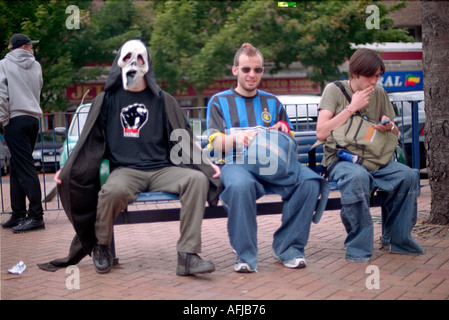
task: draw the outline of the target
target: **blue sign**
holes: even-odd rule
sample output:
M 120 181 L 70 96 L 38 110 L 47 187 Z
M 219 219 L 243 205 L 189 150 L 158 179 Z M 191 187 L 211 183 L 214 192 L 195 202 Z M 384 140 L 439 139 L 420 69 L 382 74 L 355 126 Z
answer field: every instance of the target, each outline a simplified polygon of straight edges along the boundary
M 382 86 L 387 92 L 410 91 L 418 91 L 423 90 L 423 71 L 394 71 L 390 72 L 386 72 L 379 80 L 378 85 Z

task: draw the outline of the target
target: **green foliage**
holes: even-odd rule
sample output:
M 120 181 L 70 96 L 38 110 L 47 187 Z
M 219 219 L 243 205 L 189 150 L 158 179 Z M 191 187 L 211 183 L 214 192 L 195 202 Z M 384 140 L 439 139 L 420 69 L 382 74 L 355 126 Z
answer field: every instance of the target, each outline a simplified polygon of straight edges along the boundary
M 275 1 L 262 0 L 258 1 L 149 1 L 113 0 L 102 2 L 100 8 L 93 9 L 91 0 L 25 1 L 14 1 L 0 0 L 0 15 L 1 33 L 4 39 L 1 49 L 5 52 L 7 41 L 14 32 L 23 32 L 40 41 L 36 48 L 36 57 L 41 63 L 44 73 L 44 86 L 42 94 L 42 104 L 45 111 L 63 110 L 67 104 L 65 89 L 75 83 L 84 83 L 106 73 L 103 66 L 111 63 L 119 47 L 126 41 L 138 37 L 148 44 L 158 82 L 171 93 L 191 84 L 199 94 L 216 79 L 232 76 L 230 70 L 235 52 L 244 42 L 250 42 L 260 49 L 264 55 L 267 68 L 272 74 L 288 68 L 294 62 L 300 61 L 307 68 L 309 78 L 321 84 L 341 76 L 338 68 L 352 53 L 351 43 L 359 44 L 388 41 L 411 41 L 405 30 L 395 29 L 386 14 L 405 5 L 403 0 L 392 5 L 379 1 L 297 1 L 296 7 L 280 8 Z M 70 14 L 65 12 L 68 5 L 76 5 L 80 10 L 80 29 L 66 29 L 66 20 Z M 379 8 L 380 18 L 380 29 L 367 29 L 365 22 L 369 15 L 366 11 L 367 6 L 373 4 Z
M 340 78 L 339 66 L 343 63 L 344 59 L 352 55 L 353 51 L 351 44 L 360 44 L 389 41 L 411 41 L 412 39 L 408 37 L 405 30 L 394 29 L 392 20 L 387 18 L 387 14 L 392 9 L 387 9 L 385 4 L 381 2 L 375 2 L 380 14 L 380 29 L 367 29 L 366 24 L 367 15 L 366 8 L 373 2 L 369 1 L 328 1 L 324 2 L 308 2 L 303 5 L 303 10 L 308 13 L 304 17 L 307 23 L 303 23 L 296 28 L 296 43 L 292 43 L 293 48 L 288 48 L 298 53 L 292 62 L 298 60 L 312 69 L 308 75 L 310 79 L 320 83 Z M 276 62 L 277 70 L 280 66 Z M 281 51 L 280 55 L 286 54 Z M 282 61 L 282 58 L 275 61 Z
M 65 89 L 73 83 L 78 80 L 77 73 L 79 67 L 73 63 L 72 52 L 73 45 L 71 40 L 75 33 L 73 30 L 66 28 L 66 20 L 69 15 L 65 13 L 68 5 L 77 5 L 82 11 L 89 3 L 85 1 L 55 1 L 47 2 L 41 1 L 31 18 L 25 16 L 22 25 L 22 32 L 26 33 L 30 38 L 39 40 L 39 43 L 35 45 L 35 55 L 37 60 L 41 63 L 44 81 L 42 93 L 41 105 L 45 111 L 54 110 L 63 110 L 68 102 L 65 96 Z
M 0 1 L 0 6 L 8 6 L 8 10 L 18 17 L 14 26 L 8 31 L 11 35 L 17 32 L 27 33 L 32 39 L 38 39 L 39 43 L 35 47 L 35 56 L 42 66 L 44 82 L 42 91 L 41 104 L 45 112 L 65 110 L 68 102 L 66 95 L 66 88 L 76 83 L 84 83 L 108 72 L 104 66 L 111 63 L 120 45 L 132 38 L 140 38 L 149 32 L 147 18 L 137 10 L 132 0 L 114 0 L 105 2 L 101 9 L 96 11 L 91 10 L 91 1 L 82 0 L 74 1 L 60 0 L 56 1 L 14 1 L 14 5 L 10 6 L 13 1 Z M 76 5 L 79 9 L 80 24 L 79 29 L 67 29 L 66 22 L 70 14 L 65 11 L 69 5 Z M 29 7 L 18 4 L 29 3 Z
M 390 18 L 386 18 L 389 12 L 403 6 L 405 2 L 399 2 L 390 7 L 380 1 L 313 1 L 297 2 L 296 8 L 279 8 L 274 1 L 223 1 L 218 3 L 213 1 L 169 1 L 157 7 L 154 29 L 150 43 L 157 77 L 164 80 L 170 93 L 186 83 L 179 80 L 188 81 L 199 93 L 215 79 L 229 76 L 234 54 L 244 41 L 252 43 L 262 51 L 266 61 L 273 65 L 270 72 L 275 73 L 287 68 L 294 62 L 299 61 L 309 69 L 308 77 L 320 84 L 340 77 L 339 67 L 353 52 L 351 43 L 359 44 L 388 41 L 411 41 L 405 30 L 395 29 Z M 366 20 L 369 15 L 365 10 L 369 4 L 374 4 L 379 8 L 381 29 L 367 29 Z M 219 4 L 221 10 L 216 9 Z
M 239 39 L 227 38 L 228 28 L 232 26 L 234 16 L 239 14 L 242 2 L 230 1 L 167 1 L 159 4 L 155 13 L 154 29 L 151 36 L 150 49 L 156 76 L 169 92 L 173 92 L 177 89 L 181 89 L 188 83 L 201 90 L 211 83 L 216 76 L 221 76 L 234 52 L 235 44 Z
M 8 50 L 7 48 L 9 40 L 14 33 L 19 33 L 21 30 L 21 25 L 25 17 L 28 17 L 28 19 L 35 21 L 34 15 L 37 7 L 42 3 L 49 1 L 29 0 L 25 1 L 9 0 L 0 0 L 0 49 L 1 57 L 7 54 Z

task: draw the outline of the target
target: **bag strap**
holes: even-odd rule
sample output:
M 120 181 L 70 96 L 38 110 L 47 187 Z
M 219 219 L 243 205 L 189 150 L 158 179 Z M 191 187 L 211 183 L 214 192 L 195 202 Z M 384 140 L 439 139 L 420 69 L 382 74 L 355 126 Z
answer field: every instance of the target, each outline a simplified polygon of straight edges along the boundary
M 350 104 L 352 100 L 341 81 L 334 81 L 333 83 L 338 87 L 339 87 L 344 95 Z M 359 111 L 357 111 L 353 114 L 356 115 L 361 116 Z
M 349 102 L 350 104 L 351 102 L 351 97 L 350 97 L 342 83 L 339 81 L 334 81 L 333 83 L 338 87 L 339 87 Z
M 334 81 L 333 83 L 340 89 L 348 101 L 350 104 L 352 100 L 341 81 Z M 331 171 L 335 166 L 338 162 L 342 161 L 342 159 L 338 157 L 332 163 L 326 167 L 326 170 L 324 176 L 326 178 L 328 177 Z M 337 147 L 338 149 L 338 144 Z

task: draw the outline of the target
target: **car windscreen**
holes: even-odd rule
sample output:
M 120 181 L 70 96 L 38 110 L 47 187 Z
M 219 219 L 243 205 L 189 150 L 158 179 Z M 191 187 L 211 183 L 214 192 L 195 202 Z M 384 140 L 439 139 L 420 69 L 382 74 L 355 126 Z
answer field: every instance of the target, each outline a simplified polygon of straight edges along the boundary
M 90 107 L 86 107 L 84 108 L 83 108 L 76 114 L 74 118 L 71 126 L 71 130 L 69 134 L 71 136 L 79 136 L 83 128 L 87 118 Z

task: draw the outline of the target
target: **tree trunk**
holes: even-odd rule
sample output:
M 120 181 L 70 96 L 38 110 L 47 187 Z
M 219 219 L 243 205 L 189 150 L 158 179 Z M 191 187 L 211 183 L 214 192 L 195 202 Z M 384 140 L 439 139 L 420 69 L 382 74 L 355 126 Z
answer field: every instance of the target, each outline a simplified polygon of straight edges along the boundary
M 431 210 L 429 223 L 440 224 L 449 224 L 449 84 L 449 5 L 448 1 L 421 1 L 422 15 L 423 43 L 423 66 L 426 122 L 425 127 L 425 142 L 427 166 L 431 191 Z

